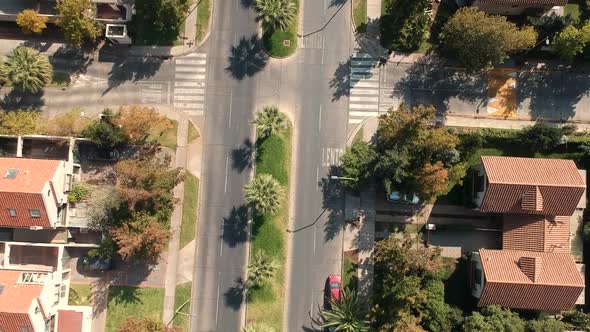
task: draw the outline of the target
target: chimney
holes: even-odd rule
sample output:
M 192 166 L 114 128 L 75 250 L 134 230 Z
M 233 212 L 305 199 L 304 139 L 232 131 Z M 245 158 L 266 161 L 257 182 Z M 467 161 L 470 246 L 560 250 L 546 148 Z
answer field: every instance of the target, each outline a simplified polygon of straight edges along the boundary
M 537 282 L 542 268 L 542 261 L 541 257 L 533 257 L 523 256 L 518 260 L 518 265 L 522 272 L 533 282 Z

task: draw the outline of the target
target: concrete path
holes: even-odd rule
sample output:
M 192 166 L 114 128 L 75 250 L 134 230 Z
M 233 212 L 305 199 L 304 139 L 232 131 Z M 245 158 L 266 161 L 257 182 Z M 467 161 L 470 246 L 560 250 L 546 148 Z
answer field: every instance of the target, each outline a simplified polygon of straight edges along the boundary
M 171 221 L 171 229 L 172 235 L 169 242 L 168 249 L 168 257 L 167 261 L 164 298 L 163 319 L 164 324 L 168 324 L 173 319 L 175 310 L 174 306 L 175 298 L 175 288 L 177 284 L 177 271 L 180 247 L 180 233 L 183 215 L 182 216 L 184 193 L 184 181 L 174 189 L 174 196 L 178 201 L 172 214 Z M 187 161 L 187 146 L 189 121 L 185 116 L 180 116 L 178 123 L 177 145 L 176 154 L 176 167 L 185 168 Z

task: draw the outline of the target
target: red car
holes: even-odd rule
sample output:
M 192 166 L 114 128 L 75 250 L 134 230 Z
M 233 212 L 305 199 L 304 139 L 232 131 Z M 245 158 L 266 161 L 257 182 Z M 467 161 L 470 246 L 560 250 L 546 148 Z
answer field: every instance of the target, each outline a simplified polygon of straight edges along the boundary
M 331 274 L 328 279 L 330 295 L 330 300 L 337 301 L 339 301 L 341 297 L 341 293 L 342 285 L 341 277 L 339 275 Z

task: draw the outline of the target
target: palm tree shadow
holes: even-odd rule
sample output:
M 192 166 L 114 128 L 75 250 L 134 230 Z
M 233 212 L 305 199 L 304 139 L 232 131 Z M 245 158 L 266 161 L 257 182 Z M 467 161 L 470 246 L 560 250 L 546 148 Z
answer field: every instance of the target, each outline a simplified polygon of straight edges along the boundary
M 5 94 L 0 103 L 0 109 L 8 110 L 31 109 L 38 109 L 42 107 L 45 103 L 44 97 L 44 91 L 42 90 L 39 92 L 34 94 L 22 92 L 14 89 L 12 89 L 9 93 Z
M 240 278 L 235 280 L 236 284 L 228 289 L 224 294 L 225 304 L 229 307 L 235 311 L 239 310 L 241 306 L 244 301 L 247 289 L 245 281 Z
M 321 186 L 323 195 L 323 208 L 328 211 L 328 219 L 324 226 L 324 241 L 328 241 L 332 240 L 343 231 L 344 221 L 344 197 L 345 191 L 342 185 L 339 181 L 330 179 L 330 175 L 326 178 L 321 178 L 319 185 Z M 332 166 L 328 175 L 338 174 L 338 169 L 336 166 Z
M 249 9 L 253 7 L 254 5 L 255 0 L 240 0 L 240 2 L 241 6 L 245 9 Z
M 249 38 L 243 37 L 239 40 L 238 44 L 231 47 L 230 51 L 230 55 L 228 59 L 228 67 L 226 67 L 226 71 L 234 78 L 238 80 L 253 76 L 264 68 L 268 61 L 268 56 L 262 48 L 261 41 L 259 40 L 257 35 L 253 35 Z
M 233 207 L 228 217 L 223 218 L 223 233 L 221 236 L 224 242 L 232 248 L 238 245 L 238 244 L 246 242 L 248 238 L 247 228 L 248 224 L 249 210 L 247 206 L 243 205 L 237 207 Z
M 247 169 L 251 169 L 255 162 L 259 160 L 262 147 L 261 146 L 262 140 L 258 139 L 254 144 L 248 137 L 237 149 L 233 149 L 231 153 L 232 161 L 232 168 L 236 170 L 240 173 Z

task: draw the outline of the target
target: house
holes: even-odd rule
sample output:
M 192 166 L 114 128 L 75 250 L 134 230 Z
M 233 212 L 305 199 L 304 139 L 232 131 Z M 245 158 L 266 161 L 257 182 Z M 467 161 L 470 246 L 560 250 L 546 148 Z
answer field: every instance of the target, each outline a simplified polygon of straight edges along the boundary
M 129 43 L 131 42 L 127 34 L 127 29 L 125 23 L 130 22 L 134 11 L 133 1 L 117 0 L 92 0 L 94 7 L 92 15 L 94 19 L 102 23 L 106 24 L 106 37 L 117 43 Z M 22 10 L 32 9 L 36 11 L 41 15 L 47 17 L 49 22 L 55 22 L 59 14 L 56 8 L 57 0 L 2 0 L 0 3 L 0 21 L 16 21 L 16 17 Z
M 576 304 L 583 303 L 584 281 L 584 265 L 576 263 L 571 253 L 571 236 L 570 219 L 577 209 L 586 205 L 580 203 L 585 197 L 586 186 L 582 173 L 571 160 L 482 156 L 481 163 L 473 168 L 471 189 L 474 202 L 480 211 L 497 215 L 502 222 L 502 250 L 481 249 L 473 253 L 471 259 L 471 277 L 472 295 L 478 299 L 478 306 L 485 306 L 494 304 L 512 308 L 555 312 L 569 310 Z
M 69 280 L 63 278 L 64 274 L 56 273 L 21 270 L 0 270 L 0 332 L 41 332 L 50 331 L 91 332 L 92 308 L 87 306 L 68 306 Z
M 517 15 L 540 16 L 546 13 L 555 7 L 562 7 L 567 4 L 567 0 L 474 0 L 472 4 L 480 10 L 489 14 L 498 15 Z

